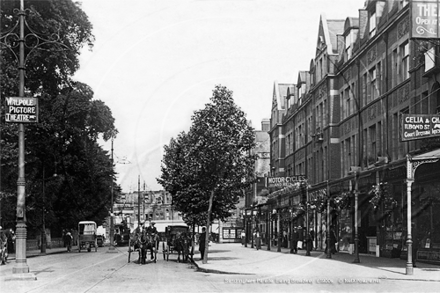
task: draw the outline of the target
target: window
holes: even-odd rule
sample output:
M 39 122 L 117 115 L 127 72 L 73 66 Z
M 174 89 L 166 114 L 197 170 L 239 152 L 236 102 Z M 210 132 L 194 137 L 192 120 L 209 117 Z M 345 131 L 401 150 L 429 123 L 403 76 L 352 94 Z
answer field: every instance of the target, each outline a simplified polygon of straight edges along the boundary
M 435 47 L 432 47 L 424 53 L 425 68 L 425 72 L 429 71 L 430 69 L 434 68 L 435 64 Z
M 368 102 L 367 92 L 367 88 L 368 80 L 367 73 L 365 73 L 362 78 L 362 97 L 363 105 L 361 106 L 365 106 Z
M 396 86 L 398 83 L 398 54 L 397 49 L 394 49 L 392 55 L 392 69 L 391 73 L 392 77 L 392 87 Z
M 372 69 L 371 69 L 369 73 L 370 79 L 369 98 L 367 102 L 368 103 L 375 100 L 379 95 L 378 88 L 378 84 L 376 81 L 377 76 L 376 72 L 377 72 L 375 67 Z
M 347 60 L 351 58 L 352 54 L 351 43 L 352 45 L 352 37 L 351 30 L 346 37 L 345 35 L 345 41 L 344 39 L 345 45 L 345 49 L 347 56 Z
M 369 128 L 369 133 L 370 147 L 369 152 L 368 165 L 373 164 L 376 162 L 377 155 L 377 150 L 376 131 L 376 126 L 374 125 Z
M 409 78 L 409 43 L 406 43 L 400 47 L 401 59 L 401 75 L 402 79 L 400 80 L 401 82 Z
M 369 33 L 371 39 L 376 33 L 376 17 L 375 13 L 372 13 L 370 17 L 369 24 Z

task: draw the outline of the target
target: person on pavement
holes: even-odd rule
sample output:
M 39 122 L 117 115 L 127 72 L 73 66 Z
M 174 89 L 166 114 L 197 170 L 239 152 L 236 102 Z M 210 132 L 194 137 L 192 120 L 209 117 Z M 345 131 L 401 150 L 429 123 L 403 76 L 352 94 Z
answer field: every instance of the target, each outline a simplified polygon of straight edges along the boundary
M 67 251 L 70 252 L 71 250 L 72 243 L 73 241 L 73 237 L 70 231 L 68 231 L 65 236 L 65 242 L 67 247 Z
M 261 236 L 258 228 L 256 228 L 255 231 L 254 235 L 256 247 L 257 250 L 261 249 Z
M 204 256 L 205 249 L 206 233 L 206 229 L 204 226 L 202 229 L 202 233 L 200 234 L 199 241 L 199 250 L 201 254 L 201 259 L 199 260 L 203 260 Z
M 245 232 L 246 231 L 242 230 L 241 235 L 241 244 L 244 245 L 245 243 L 245 238 L 246 234 L 245 236 Z
M 291 238 L 292 236 L 292 242 L 291 253 L 297 254 L 298 250 L 298 245 L 299 235 L 297 227 L 294 227 L 294 229 Z

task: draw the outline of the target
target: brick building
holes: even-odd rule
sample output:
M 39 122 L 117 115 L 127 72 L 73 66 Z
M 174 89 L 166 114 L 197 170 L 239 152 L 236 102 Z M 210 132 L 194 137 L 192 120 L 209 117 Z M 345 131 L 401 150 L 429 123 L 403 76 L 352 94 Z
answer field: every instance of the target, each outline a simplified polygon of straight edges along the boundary
M 316 49 L 308 70 L 299 72 L 296 84 L 275 84 L 269 134 L 271 139 L 270 164 L 272 177 L 306 175 L 306 193 L 301 186 L 271 190 L 260 220 L 268 224 L 267 237 L 274 240 L 271 245 L 290 245 L 284 239 L 289 237 L 292 227 L 309 227 L 315 234 L 314 248 L 325 249 L 328 228 L 334 229 L 337 236 L 337 249 L 353 252 L 355 236 L 359 239 L 359 252 L 372 253 L 382 257 L 405 257 L 408 220 L 413 223 L 412 237 L 419 249 L 418 259 L 437 263 L 440 258 L 440 233 L 435 228 L 440 222 L 440 216 L 434 212 L 440 207 L 440 185 L 438 180 L 440 173 L 440 141 L 437 136 L 411 140 L 402 139 L 402 117 L 406 114 L 419 114 L 434 115 L 440 112 L 439 72 L 440 64 L 438 39 L 425 39 L 411 38 L 412 14 L 410 1 L 384 1 L 368 0 L 358 12 L 358 16 L 339 20 L 329 20 L 323 14 L 319 21 Z M 410 195 L 412 213 L 408 213 L 407 201 Z M 415 180 L 408 180 L 411 171 Z M 309 222 L 305 222 L 307 209 Z

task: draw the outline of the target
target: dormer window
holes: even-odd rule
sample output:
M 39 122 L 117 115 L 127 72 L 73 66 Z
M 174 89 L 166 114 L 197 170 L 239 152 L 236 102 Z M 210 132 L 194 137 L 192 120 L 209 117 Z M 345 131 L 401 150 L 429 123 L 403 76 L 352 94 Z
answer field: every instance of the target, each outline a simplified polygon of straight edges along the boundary
M 369 21 L 369 35 L 371 39 L 376 33 L 376 15 L 374 11 L 373 13 L 371 13 Z
M 344 39 L 345 45 L 345 49 L 347 56 L 347 60 L 351 58 L 352 56 L 352 51 L 351 47 L 352 43 L 352 32 L 350 29 L 350 31 L 345 37 L 345 41 Z

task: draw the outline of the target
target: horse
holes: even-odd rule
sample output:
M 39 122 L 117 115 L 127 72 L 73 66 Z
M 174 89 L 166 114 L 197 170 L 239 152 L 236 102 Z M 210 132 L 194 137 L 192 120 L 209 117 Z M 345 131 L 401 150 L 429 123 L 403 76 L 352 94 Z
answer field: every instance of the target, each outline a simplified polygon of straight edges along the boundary
M 138 236 L 137 243 L 137 247 L 139 247 L 139 263 L 142 264 L 146 264 L 147 250 L 150 250 L 151 255 L 151 259 L 156 263 L 157 259 L 155 251 L 157 249 L 156 245 L 157 241 L 157 235 L 148 233 L 144 231 L 139 235 Z
M 187 262 L 189 258 L 189 253 L 190 255 L 189 249 L 191 246 L 191 239 L 186 233 L 182 233 L 182 234 L 176 236 L 174 243 L 174 250 L 178 252 L 178 257 L 177 261 L 180 262 L 180 254 L 182 254 L 182 260 L 183 262 Z

